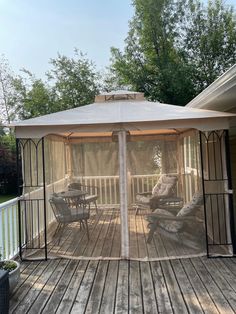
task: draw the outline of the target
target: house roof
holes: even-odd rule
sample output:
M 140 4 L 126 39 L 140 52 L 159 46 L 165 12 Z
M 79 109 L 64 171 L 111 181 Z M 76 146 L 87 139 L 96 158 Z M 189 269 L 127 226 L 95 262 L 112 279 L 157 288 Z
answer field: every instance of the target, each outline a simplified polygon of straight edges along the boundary
M 197 108 L 213 110 L 228 112 L 233 111 L 236 107 L 236 64 L 223 74 L 191 101 L 185 107 L 192 108 Z

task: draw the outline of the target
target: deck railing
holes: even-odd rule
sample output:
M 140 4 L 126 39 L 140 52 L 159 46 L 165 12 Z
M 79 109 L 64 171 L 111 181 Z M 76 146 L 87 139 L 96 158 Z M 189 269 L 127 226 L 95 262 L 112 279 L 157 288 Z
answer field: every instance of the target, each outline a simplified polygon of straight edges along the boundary
M 89 186 L 94 186 L 98 187 L 99 194 L 98 201 L 98 205 L 109 206 L 115 206 L 119 205 L 119 176 L 88 176 L 84 177 L 75 177 L 72 179 L 82 182 L 82 184 Z M 135 197 L 137 193 L 142 192 L 152 191 L 153 187 L 159 179 L 160 174 L 154 175 L 130 175 L 128 172 L 128 195 L 129 203 L 131 204 L 135 202 Z
M 4 259 L 8 259 L 12 258 L 17 254 L 19 250 L 18 243 L 19 242 L 18 235 L 18 213 L 17 206 L 18 198 L 14 198 L 14 199 L 8 201 L 1 204 L 0 205 L 0 253 L 2 254 L 2 258 Z

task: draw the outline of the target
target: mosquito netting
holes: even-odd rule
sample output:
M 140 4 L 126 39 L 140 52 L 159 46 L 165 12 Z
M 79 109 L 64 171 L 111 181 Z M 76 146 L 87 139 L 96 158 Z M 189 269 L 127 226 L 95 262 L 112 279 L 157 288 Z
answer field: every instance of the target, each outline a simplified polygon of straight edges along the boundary
M 51 135 L 41 139 L 20 139 L 19 143 L 22 159 L 23 185 L 23 195 L 20 202 L 20 231 L 23 256 L 27 258 L 55 257 L 107 259 L 126 258 L 142 260 L 153 260 L 200 255 L 208 253 L 225 255 L 231 253 L 229 225 L 230 217 L 228 205 L 230 196 L 224 192 L 227 188 L 227 173 L 224 142 L 225 131 L 200 133 L 196 130 L 180 130 L 175 133 L 163 134 L 152 131 L 146 133 L 125 131 L 125 145 L 120 142 L 117 132 L 80 136 L 73 134 L 69 137 Z M 201 168 L 201 156 L 203 161 Z M 204 203 L 207 215 L 204 211 Z

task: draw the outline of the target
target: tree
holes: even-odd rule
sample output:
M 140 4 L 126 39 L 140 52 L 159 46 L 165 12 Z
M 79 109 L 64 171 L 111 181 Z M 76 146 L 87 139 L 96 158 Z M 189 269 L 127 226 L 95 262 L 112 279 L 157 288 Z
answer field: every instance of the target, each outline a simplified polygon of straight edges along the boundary
M 147 97 L 153 100 L 158 100 L 174 104 L 183 104 L 189 101 L 194 92 L 194 88 L 192 80 L 192 71 L 191 66 L 187 63 L 182 51 L 176 49 L 177 42 L 176 39 L 181 16 L 179 9 L 180 5 L 171 0 L 160 0 L 162 1 L 150 0 L 146 1 L 142 0 L 135 0 L 133 3 L 135 7 L 135 15 L 130 24 L 130 29 L 125 42 L 125 49 L 123 53 L 117 49 L 112 48 L 112 70 L 118 77 L 120 83 L 130 85 L 133 89 L 144 92 Z
M 16 169 L 16 161 L 15 154 L 14 154 L 5 147 L 0 144 L 0 157 L 1 161 L 0 166 L 0 193 L 3 194 L 15 194 L 17 189 L 16 188 L 16 176 L 17 178 Z
M 97 72 L 96 72 L 94 64 L 90 61 L 80 52 L 76 49 L 74 58 L 69 58 L 63 55 L 58 54 L 58 57 L 55 59 L 51 59 L 51 63 L 53 67 L 48 73 L 48 78 L 53 84 L 52 88 L 54 95 L 54 101 L 57 102 L 59 110 L 63 110 L 85 105 L 90 103 L 94 101 L 95 96 L 98 92 L 98 79 L 99 77 Z
M 24 69 L 23 68 L 23 73 L 26 74 L 26 78 L 22 76 L 20 76 L 14 80 L 13 84 L 19 95 L 21 105 L 19 109 L 19 115 L 21 119 L 26 119 L 48 114 L 59 110 L 57 104 L 54 100 L 54 96 L 52 92 L 52 88 L 45 82 L 41 79 L 36 78 L 32 73 Z
M 194 66 L 195 71 L 194 80 L 197 94 L 210 84 L 234 64 L 236 63 L 236 24 L 235 13 L 232 6 L 225 6 L 221 0 L 216 0 L 214 1 L 209 1 L 207 7 L 205 7 L 198 1 L 194 1 L 189 8 L 187 16 L 188 22 L 185 29 L 186 33 L 185 39 L 183 43 L 183 48 L 186 52 L 188 62 Z
M 222 73 L 235 63 L 236 50 L 235 46 L 236 42 L 235 38 L 236 34 L 235 20 L 232 7 L 224 7 L 221 0 L 215 0 L 206 7 L 198 0 L 134 0 L 135 14 L 131 21 L 128 35 L 125 41 L 125 47 L 123 52 L 115 48 L 111 48 L 111 70 L 119 84 L 127 85 L 138 91 L 143 91 L 148 98 L 178 105 L 184 105 Z
M 99 75 L 95 70 L 95 66 L 81 53 L 75 50 L 75 57 L 71 58 L 58 54 L 57 58 L 50 61 L 53 67 L 47 74 L 47 81 L 44 81 L 35 77 L 30 71 L 23 69 L 22 71 L 22 75 L 14 79 L 14 87 L 19 95 L 20 100 L 19 115 L 21 119 L 26 119 L 48 114 L 59 111 L 85 105 L 94 101 L 95 96 L 98 92 L 98 81 Z
M 11 133 L 7 134 L 6 135 L 2 128 L 0 128 L 0 193 L 3 194 L 16 194 L 17 190 L 16 183 L 16 176 L 17 178 L 16 168 L 15 139 L 13 135 Z
M 16 90 L 15 90 L 13 82 L 15 77 L 9 66 L 8 61 L 6 60 L 4 56 L 2 56 L 0 60 L 0 114 L 1 114 L 0 118 L 0 122 L 9 124 L 11 122 L 16 118 L 17 114 L 18 95 Z

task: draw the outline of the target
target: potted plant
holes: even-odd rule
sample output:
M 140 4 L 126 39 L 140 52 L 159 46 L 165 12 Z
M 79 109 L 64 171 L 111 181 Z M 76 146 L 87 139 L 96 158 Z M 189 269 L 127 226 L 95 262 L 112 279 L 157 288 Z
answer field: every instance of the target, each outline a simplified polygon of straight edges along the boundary
M 1 260 L 1 252 L 0 255 L 0 271 L 1 269 L 9 272 L 9 289 L 10 293 L 12 292 L 19 281 L 20 277 L 20 265 L 17 261 L 11 260 Z

